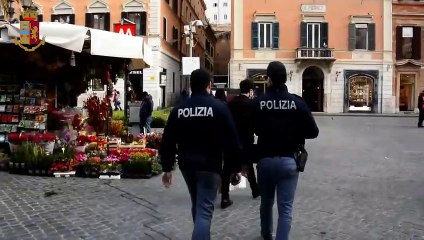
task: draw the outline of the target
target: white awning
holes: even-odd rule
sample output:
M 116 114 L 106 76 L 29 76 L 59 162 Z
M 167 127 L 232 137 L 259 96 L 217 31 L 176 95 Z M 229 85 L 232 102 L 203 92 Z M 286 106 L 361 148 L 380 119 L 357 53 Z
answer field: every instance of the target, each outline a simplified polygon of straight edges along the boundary
M 94 29 L 83 26 L 54 22 L 40 22 L 40 38 L 45 38 L 45 42 L 55 46 L 77 52 L 82 52 L 85 40 L 90 40 L 90 51 L 92 55 L 104 56 L 122 58 L 128 58 L 140 63 L 147 67 L 152 64 L 151 57 L 151 49 L 142 37 L 130 36 L 102 30 Z M 8 34 L 11 37 L 20 37 L 20 24 L 7 24 Z

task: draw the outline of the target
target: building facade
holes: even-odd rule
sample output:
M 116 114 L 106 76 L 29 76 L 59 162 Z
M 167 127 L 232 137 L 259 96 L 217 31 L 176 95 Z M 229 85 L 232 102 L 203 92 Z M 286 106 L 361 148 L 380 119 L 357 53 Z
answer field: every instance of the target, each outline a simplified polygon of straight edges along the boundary
M 424 17 L 424 1 L 419 1 L 393 0 L 393 35 L 394 63 L 393 90 L 396 96 L 396 111 L 400 112 L 413 111 L 417 111 L 417 101 L 419 93 L 424 90 L 424 48 L 422 48 L 423 43 Z
M 337 0 L 315 1 L 294 0 L 285 2 L 284 6 L 279 0 L 256 1 L 232 0 L 232 10 L 231 58 L 230 65 L 230 86 L 236 89 L 241 80 L 248 78 L 255 81 L 257 94 L 264 92 L 266 88 L 266 68 L 269 61 L 278 60 L 286 65 L 288 77 L 287 84 L 289 91 L 302 96 L 308 104 L 312 111 L 333 113 L 352 112 L 395 113 L 396 98 L 393 89 L 392 29 L 392 0 L 365 1 L 357 0 L 341 1 Z
M 206 5 L 207 7 L 206 12 L 206 16 L 209 22 L 210 23 L 214 25 L 229 24 L 231 24 L 231 0 L 205 0 Z
M 228 49 L 231 49 L 231 25 L 214 25 L 215 35 L 217 39 L 215 47 L 215 53 L 214 57 L 215 65 L 215 69 L 214 82 L 216 86 L 226 86 L 227 88 L 228 82 L 228 75 L 229 63 L 231 56 L 231 51 Z

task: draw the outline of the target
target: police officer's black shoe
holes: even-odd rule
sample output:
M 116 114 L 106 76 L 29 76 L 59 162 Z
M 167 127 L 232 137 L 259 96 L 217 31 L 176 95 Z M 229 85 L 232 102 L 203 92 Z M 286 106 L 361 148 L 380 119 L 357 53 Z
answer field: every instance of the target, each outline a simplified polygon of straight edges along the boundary
M 423 126 L 422 125 L 418 125 L 418 128 L 423 128 Z
M 221 202 L 221 208 L 224 209 L 232 205 L 233 203 L 233 201 L 232 200 L 228 198 L 229 199 L 222 199 Z

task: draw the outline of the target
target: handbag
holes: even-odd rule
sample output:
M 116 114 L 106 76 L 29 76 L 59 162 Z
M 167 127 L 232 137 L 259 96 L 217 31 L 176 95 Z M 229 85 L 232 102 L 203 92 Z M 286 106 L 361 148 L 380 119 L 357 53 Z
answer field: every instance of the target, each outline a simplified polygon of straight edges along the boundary
M 294 159 L 296 163 L 297 169 L 297 171 L 302 172 L 304 172 L 305 166 L 308 158 L 308 154 L 303 144 L 299 144 L 294 154 Z

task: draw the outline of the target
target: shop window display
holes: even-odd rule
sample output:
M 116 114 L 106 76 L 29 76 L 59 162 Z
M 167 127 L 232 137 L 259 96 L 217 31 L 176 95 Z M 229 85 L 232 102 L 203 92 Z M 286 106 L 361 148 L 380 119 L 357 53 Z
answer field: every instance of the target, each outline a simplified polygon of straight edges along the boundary
M 369 77 L 365 76 L 356 76 L 349 79 L 349 111 L 372 111 L 373 101 L 374 101 L 373 97 L 374 89 L 373 79 Z

